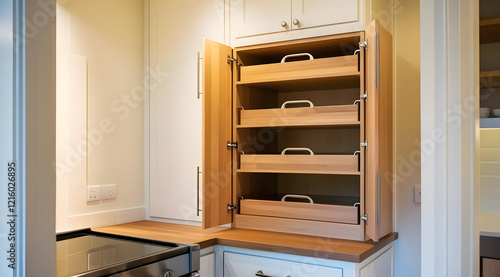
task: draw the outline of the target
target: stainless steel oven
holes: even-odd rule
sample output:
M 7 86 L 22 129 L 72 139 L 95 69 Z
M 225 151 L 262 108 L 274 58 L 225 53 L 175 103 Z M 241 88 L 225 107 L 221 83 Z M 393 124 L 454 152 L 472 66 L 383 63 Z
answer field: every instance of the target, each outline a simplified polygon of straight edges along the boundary
M 86 230 L 57 235 L 57 277 L 92 277 L 103 276 L 126 277 L 192 277 L 199 276 L 200 258 L 200 249 L 198 245 L 188 245 L 165 242 L 99 233 Z

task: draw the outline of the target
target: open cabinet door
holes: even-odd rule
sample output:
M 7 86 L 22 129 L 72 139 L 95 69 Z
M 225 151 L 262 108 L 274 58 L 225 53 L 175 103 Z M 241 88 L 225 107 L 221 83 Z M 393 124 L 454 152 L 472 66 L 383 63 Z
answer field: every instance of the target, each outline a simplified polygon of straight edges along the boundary
M 366 56 L 366 78 L 365 82 L 367 91 L 366 108 L 366 138 L 368 143 L 366 148 L 365 203 L 365 211 L 367 216 L 366 225 L 366 235 L 375 242 L 380 238 L 392 232 L 392 204 L 393 182 L 393 138 L 392 131 L 393 125 L 392 112 L 392 37 L 375 19 L 364 32 L 367 39 Z
M 232 123 L 231 106 L 232 101 L 231 94 L 231 63 L 228 63 L 227 57 L 232 55 L 232 51 L 231 47 L 212 41 L 205 39 L 203 47 L 203 144 L 202 162 L 203 206 L 203 229 L 231 223 L 231 211 L 227 209 L 231 202 L 231 183 L 232 179 L 231 150 L 228 150 L 227 143 L 233 140 L 231 130 Z

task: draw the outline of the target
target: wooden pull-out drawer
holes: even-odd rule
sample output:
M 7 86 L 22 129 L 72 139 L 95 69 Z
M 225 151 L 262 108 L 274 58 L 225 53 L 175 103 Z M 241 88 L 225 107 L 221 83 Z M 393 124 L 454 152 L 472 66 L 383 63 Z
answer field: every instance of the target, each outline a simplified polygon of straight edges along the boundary
M 266 127 L 291 126 L 333 126 L 337 125 L 342 126 L 354 126 L 359 125 L 358 116 L 358 105 L 341 105 L 339 106 L 324 106 L 314 107 L 294 108 L 282 109 L 284 108 L 274 109 L 242 110 L 240 125 L 237 125 L 238 128 Z
M 343 223 L 352 224 L 358 224 L 358 207 L 352 206 L 331 205 L 325 204 L 314 204 L 298 202 L 289 202 L 245 199 L 240 201 L 240 214 L 251 215 L 276 217 L 298 219 L 322 221 Z
M 241 155 L 240 169 L 237 172 L 250 172 L 273 173 L 300 173 L 323 174 L 334 174 L 355 175 L 359 175 L 359 160 L 357 155 L 285 155 L 251 154 Z
M 358 64 L 358 55 L 350 55 L 348 56 L 344 56 L 318 59 L 301 61 L 245 66 L 241 67 L 239 84 L 246 84 L 270 82 L 278 82 L 294 80 L 317 79 L 324 78 L 348 76 L 355 76 L 359 75 Z

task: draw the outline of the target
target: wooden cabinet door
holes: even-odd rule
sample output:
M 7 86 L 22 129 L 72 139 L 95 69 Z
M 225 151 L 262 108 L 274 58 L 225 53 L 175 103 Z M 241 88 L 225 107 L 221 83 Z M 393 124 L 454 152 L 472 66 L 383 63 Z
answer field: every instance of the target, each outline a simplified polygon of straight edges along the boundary
M 242 0 L 231 2 L 231 26 L 233 34 L 233 37 L 237 38 L 256 35 L 268 34 L 290 30 L 291 26 L 290 18 L 291 14 L 291 0 L 275 0 L 271 1 L 265 0 Z M 285 27 L 280 24 L 283 22 L 287 23 Z
M 341 23 L 353 22 L 358 21 L 359 0 L 292 0 L 292 29 L 308 28 Z M 294 20 L 298 20 L 298 25 L 293 24 Z
M 227 148 L 227 143 L 232 141 L 232 112 L 231 68 L 232 64 L 228 62 L 228 57 L 232 57 L 232 51 L 231 47 L 209 40 L 205 39 L 203 50 L 203 127 L 202 163 L 203 167 L 203 228 L 208 228 L 225 224 L 231 223 L 231 211 L 227 209 L 231 202 L 232 159 L 231 158 L 232 150 Z
M 377 19 L 368 26 L 365 32 L 367 43 L 365 59 L 365 86 L 367 91 L 366 108 L 366 139 L 368 144 L 366 148 L 365 201 L 365 211 L 367 216 L 366 227 L 366 235 L 374 241 L 392 232 L 392 216 L 393 168 L 392 130 L 393 126 L 392 113 L 392 36 L 379 25 Z

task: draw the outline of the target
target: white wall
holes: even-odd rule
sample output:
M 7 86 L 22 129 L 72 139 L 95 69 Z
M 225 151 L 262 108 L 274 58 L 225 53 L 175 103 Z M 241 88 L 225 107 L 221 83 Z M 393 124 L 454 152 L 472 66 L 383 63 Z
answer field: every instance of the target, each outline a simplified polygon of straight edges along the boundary
M 395 243 L 395 276 L 414 277 L 420 276 L 420 224 L 421 206 L 413 202 L 413 186 L 421 184 L 420 175 L 420 72 L 420 5 L 419 1 L 405 0 L 403 1 L 396 1 L 393 7 L 394 21 L 393 37 L 394 41 L 394 85 L 395 97 L 394 101 L 395 117 L 395 194 L 395 231 L 399 233 L 399 238 Z
M 57 231 L 61 231 L 100 226 L 145 219 L 144 196 L 144 111 L 143 107 L 144 95 L 144 3 L 140 0 L 80 0 L 66 1 L 62 0 L 58 2 L 57 19 L 57 162 Z M 86 202 L 86 186 L 117 184 L 117 199 Z

